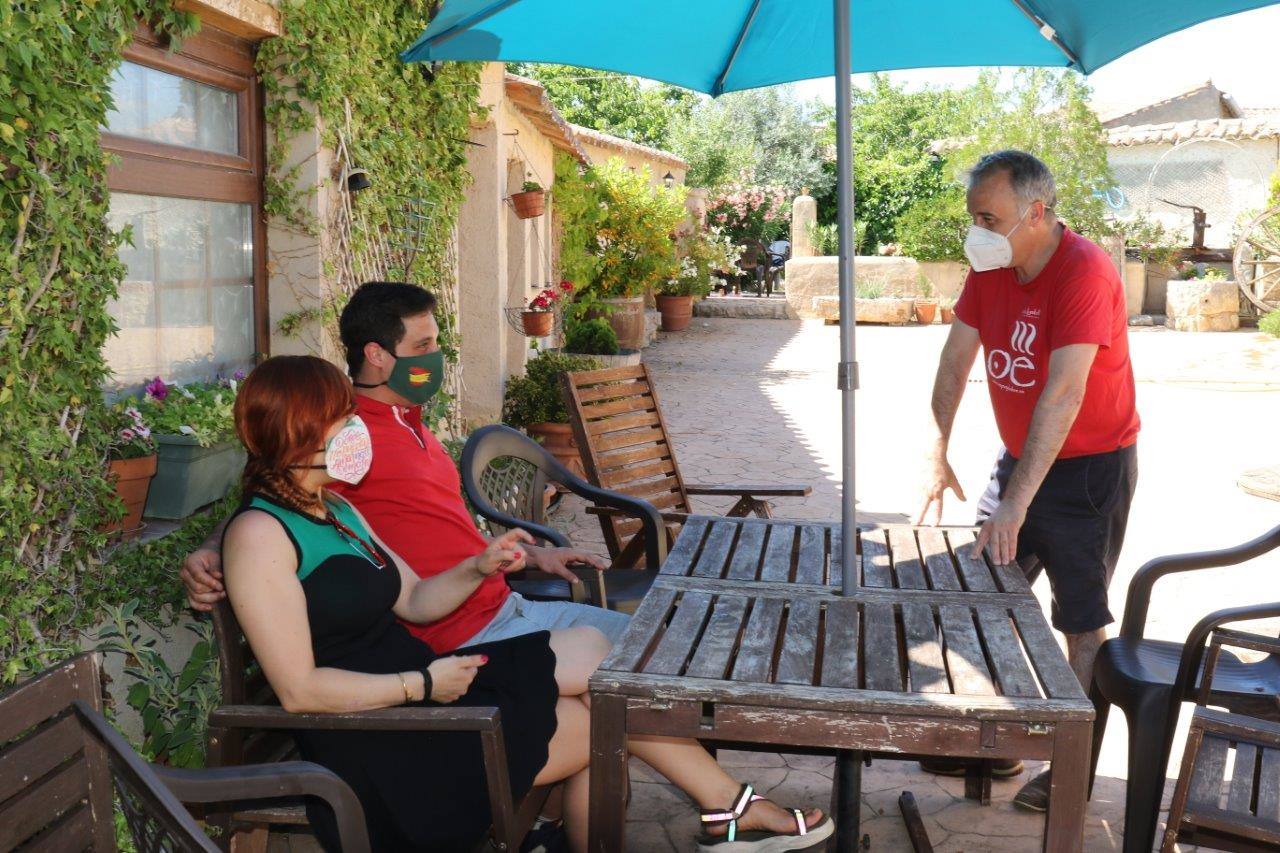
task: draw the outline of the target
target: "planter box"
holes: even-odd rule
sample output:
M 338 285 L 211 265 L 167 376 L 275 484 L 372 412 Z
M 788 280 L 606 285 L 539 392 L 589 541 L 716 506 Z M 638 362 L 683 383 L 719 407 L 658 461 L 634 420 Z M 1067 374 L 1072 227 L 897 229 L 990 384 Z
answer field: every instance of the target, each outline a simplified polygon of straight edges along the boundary
M 221 498 L 239 480 L 245 461 L 245 452 L 239 444 L 228 442 L 206 447 L 199 446 L 195 439 L 184 435 L 156 435 L 158 450 L 158 467 L 149 492 L 144 515 L 157 518 L 180 519 L 189 516 L 198 508 Z
M 596 360 L 600 363 L 601 369 L 639 365 L 642 360 L 641 350 L 620 348 L 618 353 L 613 355 L 591 354 L 585 356 Z M 556 348 L 548 351 L 563 353 L 563 348 Z M 564 353 L 569 355 L 586 355 L 575 353 Z

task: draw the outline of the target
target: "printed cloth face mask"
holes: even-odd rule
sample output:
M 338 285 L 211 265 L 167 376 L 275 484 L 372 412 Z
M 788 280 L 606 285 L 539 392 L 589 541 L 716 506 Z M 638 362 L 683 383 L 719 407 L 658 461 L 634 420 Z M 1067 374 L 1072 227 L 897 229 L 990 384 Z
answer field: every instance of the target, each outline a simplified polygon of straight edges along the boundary
M 323 469 L 335 480 L 352 485 L 359 483 L 369 471 L 372 461 L 372 446 L 371 437 L 365 422 L 357 415 L 353 415 L 333 438 L 328 441 L 324 449 L 325 459 L 324 464 L 303 465 L 291 466 L 296 468 Z
M 1029 205 L 1008 235 L 1003 235 L 977 225 L 970 225 L 964 244 L 964 251 L 974 272 L 984 272 L 995 269 L 1007 267 L 1011 263 L 1013 251 L 1008 237 L 1020 227 L 1030 209 Z
M 391 374 L 385 382 L 370 384 L 354 382 L 355 387 L 364 388 L 371 388 L 385 385 L 392 391 L 416 405 L 425 404 L 438 392 L 442 384 L 444 373 L 444 355 L 442 350 L 415 356 L 393 356 L 396 360 Z

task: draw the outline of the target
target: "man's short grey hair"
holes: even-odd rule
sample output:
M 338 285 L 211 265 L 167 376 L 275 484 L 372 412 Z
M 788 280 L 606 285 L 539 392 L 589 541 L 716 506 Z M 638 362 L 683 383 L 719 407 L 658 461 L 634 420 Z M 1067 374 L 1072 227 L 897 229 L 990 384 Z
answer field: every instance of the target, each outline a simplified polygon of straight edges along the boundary
M 1054 209 L 1057 201 L 1055 180 L 1047 166 L 1034 155 L 1020 150 L 1007 149 L 994 152 L 983 156 L 969 173 L 968 184 L 971 189 L 987 177 L 999 171 L 1006 172 L 1013 190 L 1021 205 L 1025 207 L 1036 201 L 1043 202 L 1047 208 Z

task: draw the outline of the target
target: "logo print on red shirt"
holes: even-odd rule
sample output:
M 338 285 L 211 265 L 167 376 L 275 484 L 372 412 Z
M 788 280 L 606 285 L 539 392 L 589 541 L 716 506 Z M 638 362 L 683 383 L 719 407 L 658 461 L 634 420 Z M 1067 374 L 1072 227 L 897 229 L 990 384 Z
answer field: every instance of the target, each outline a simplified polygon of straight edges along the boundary
M 1010 339 L 1010 351 L 994 349 L 988 353 L 986 365 L 990 378 L 1001 386 L 1019 392 L 1035 385 L 1034 371 L 1035 365 L 1031 358 L 1034 354 L 1032 348 L 1038 334 L 1036 326 L 1018 319 L 1015 323 Z M 1003 384 L 1004 379 L 1014 387 Z

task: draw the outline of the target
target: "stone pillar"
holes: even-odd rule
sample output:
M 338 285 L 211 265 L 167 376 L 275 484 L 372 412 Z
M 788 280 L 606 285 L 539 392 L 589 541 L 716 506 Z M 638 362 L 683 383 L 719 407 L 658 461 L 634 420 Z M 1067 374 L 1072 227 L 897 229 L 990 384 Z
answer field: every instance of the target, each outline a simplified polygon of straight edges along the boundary
M 796 258 L 805 257 L 814 257 L 816 253 L 811 234 L 811 228 L 817 224 L 817 211 L 816 200 L 809 195 L 806 189 L 802 195 L 796 197 L 793 202 L 791 233 L 792 257 Z
M 1239 328 L 1240 293 L 1235 281 L 1223 280 L 1193 279 L 1168 281 L 1166 301 L 1166 325 L 1179 331 L 1232 331 Z

